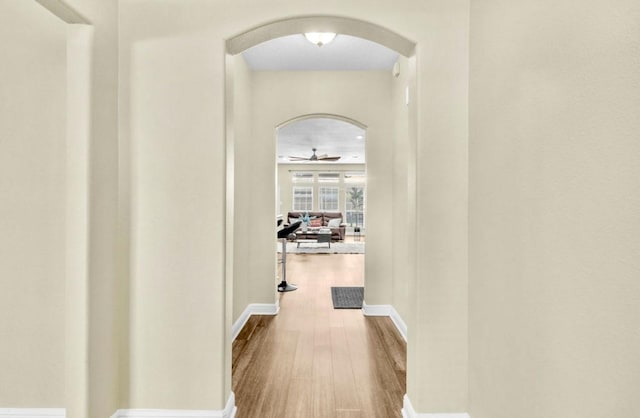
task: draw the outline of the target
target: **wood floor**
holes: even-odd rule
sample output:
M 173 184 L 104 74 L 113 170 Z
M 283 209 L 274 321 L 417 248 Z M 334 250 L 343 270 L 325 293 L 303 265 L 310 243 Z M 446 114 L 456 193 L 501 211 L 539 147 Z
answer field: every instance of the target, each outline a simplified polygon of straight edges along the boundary
M 280 313 L 276 316 L 252 316 L 233 344 L 233 388 L 238 409 L 236 418 L 298 418 L 315 417 L 340 418 L 401 417 L 402 400 L 406 387 L 406 344 L 388 317 L 364 317 L 359 309 L 333 309 L 330 291 L 330 286 L 359 286 L 363 285 L 364 255 L 319 255 L 287 254 L 287 281 L 300 286 L 297 291 L 281 294 Z

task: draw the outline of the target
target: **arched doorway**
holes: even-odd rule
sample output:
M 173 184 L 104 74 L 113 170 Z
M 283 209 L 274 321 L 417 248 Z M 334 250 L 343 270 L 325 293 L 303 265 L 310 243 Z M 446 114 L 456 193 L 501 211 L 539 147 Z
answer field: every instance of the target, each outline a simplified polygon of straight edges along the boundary
M 314 255 L 351 254 L 362 254 L 359 260 L 363 266 L 365 249 L 366 155 L 366 125 L 349 118 L 330 114 L 312 114 L 298 117 L 279 125 L 276 129 L 277 155 L 276 160 L 276 214 L 285 226 L 301 221 L 301 226 L 278 246 L 279 261 L 278 273 L 283 281 L 278 287 L 289 286 L 290 290 L 294 290 L 285 280 L 287 252 L 309 255 L 312 260 Z
M 378 255 L 364 269 L 373 272 L 366 297 L 379 306 L 389 292 L 389 264 L 384 260 L 391 247 L 389 241 L 393 233 L 392 224 L 388 218 L 393 203 L 392 188 L 394 162 L 395 126 L 387 108 L 379 104 L 381 96 L 391 101 L 391 88 L 382 87 L 379 94 L 371 96 L 364 92 L 373 90 L 351 73 L 347 82 L 333 79 L 331 87 L 317 85 L 318 80 L 305 80 L 308 84 L 297 84 L 295 88 L 287 87 L 287 83 L 299 82 L 294 75 L 283 81 L 272 74 L 262 74 L 252 82 L 238 88 L 238 80 L 248 77 L 243 63 L 236 60 L 238 54 L 252 46 L 269 39 L 310 30 L 321 31 L 329 30 L 373 40 L 397 49 L 405 57 L 405 68 L 416 63 L 411 58 L 414 46 L 411 42 L 379 26 L 348 18 L 321 16 L 285 20 L 262 26 L 227 41 L 227 164 L 230 196 L 227 217 L 227 252 L 228 256 L 227 299 L 234 308 L 232 322 L 236 322 L 244 306 L 257 303 L 268 305 L 275 301 L 269 313 L 276 313 L 279 307 L 273 279 L 267 272 L 277 270 L 272 254 L 275 224 L 274 218 L 277 213 L 275 170 L 267 168 L 276 155 L 274 130 L 293 121 L 305 119 L 309 114 L 348 115 L 345 119 L 365 121 L 370 129 L 367 134 L 375 145 L 371 154 L 375 163 L 372 172 L 376 179 L 376 188 L 372 196 L 374 203 L 372 234 L 376 238 L 372 242 L 373 253 Z M 404 117 L 403 139 L 406 152 L 414 144 L 406 109 L 396 111 Z M 415 153 L 405 152 L 405 158 L 409 160 L 402 168 L 405 178 L 415 174 Z M 394 105 L 403 104 L 411 84 L 408 80 L 401 88 L 395 87 Z M 336 100 L 334 91 L 344 94 L 349 88 L 359 92 L 356 99 L 347 105 L 352 98 L 343 96 Z M 371 78 L 390 78 L 397 75 L 390 71 Z M 260 300 L 241 298 L 243 292 L 258 296 Z M 311 104 L 303 95 L 317 94 Z M 242 251 L 251 253 L 249 257 L 234 256 Z M 251 119 L 251 126 L 240 121 Z M 254 278 L 252 282 L 243 281 L 243 278 Z M 412 220 L 402 218 L 409 226 Z M 296 107 L 287 103 L 304 104 Z M 248 87 L 255 90 L 247 94 Z M 377 315 L 389 315 L 377 311 Z
M 283 123 L 276 128 L 277 143 L 278 185 L 276 201 L 276 213 L 284 215 L 288 211 L 320 211 L 337 212 L 342 215 L 341 220 L 346 224 L 346 235 L 353 235 L 354 228 L 363 233 L 365 215 L 364 196 L 366 192 L 366 126 L 360 122 L 343 116 L 328 114 L 313 114 L 301 116 Z M 296 201 L 293 197 L 290 183 L 304 183 L 312 188 L 305 192 L 312 198 Z M 353 192 L 353 199 L 349 200 L 349 189 L 356 186 L 360 189 L 359 193 Z M 285 215 L 284 222 L 289 221 Z M 344 233 L 339 237 L 344 239 Z

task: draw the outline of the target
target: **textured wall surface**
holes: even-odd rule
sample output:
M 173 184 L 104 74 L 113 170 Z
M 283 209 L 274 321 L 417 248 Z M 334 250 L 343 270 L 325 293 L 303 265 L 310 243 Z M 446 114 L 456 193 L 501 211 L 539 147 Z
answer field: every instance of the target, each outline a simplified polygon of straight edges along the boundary
M 64 404 L 65 205 L 65 154 L 66 26 L 37 3 L 12 0 L 0 2 L 0 14 L 3 18 L 0 27 L 0 50 L 2 54 L 0 71 L 0 365 L 0 407 L 60 407 Z
M 640 387 L 640 257 L 640 142 L 637 135 L 640 130 L 640 8 L 637 1 L 587 2 L 578 6 L 572 1 L 530 1 L 524 2 L 486 1 L 473 3 L 471 18 L 470 180 L 470 371 L 471 415 L 475 418 L 505 418 L 637 416 L 640 403 L 636 390 Z

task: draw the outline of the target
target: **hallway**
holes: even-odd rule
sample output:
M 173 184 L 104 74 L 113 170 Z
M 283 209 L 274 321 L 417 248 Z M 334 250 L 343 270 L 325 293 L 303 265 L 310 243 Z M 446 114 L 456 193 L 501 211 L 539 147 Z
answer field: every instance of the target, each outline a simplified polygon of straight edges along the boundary
M 280 313 L 276 316 L 252 316 L 233 344 L 233 389 L 238 407 L 237 418 L 324 417 L 352 418 L 359 417 L 400 417 L 403 396 L 406 391 L 406 344 L 388 317 L 364 317 L 360 309 L 333 310 L 330 291 L 331 286 L 362 286 L 364 275 L 364 255 L 288 255 L 288 280 L 299 286 L 297 291 L 283 294 L 280 301 Z

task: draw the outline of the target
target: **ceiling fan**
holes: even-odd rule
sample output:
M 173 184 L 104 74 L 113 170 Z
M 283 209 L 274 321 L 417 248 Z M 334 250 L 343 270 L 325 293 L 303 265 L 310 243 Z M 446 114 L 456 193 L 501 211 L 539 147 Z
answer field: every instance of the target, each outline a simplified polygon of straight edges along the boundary
M 341 158 L 340 156 L 330 157 L 326 154 L 320 155 L 321 156 L 316 155 L 317 148 L 312 148 L 313 154 L 310 158 L 290 156 L 288 157 L 290 161 L 336 161 L 340 159 Z

